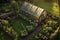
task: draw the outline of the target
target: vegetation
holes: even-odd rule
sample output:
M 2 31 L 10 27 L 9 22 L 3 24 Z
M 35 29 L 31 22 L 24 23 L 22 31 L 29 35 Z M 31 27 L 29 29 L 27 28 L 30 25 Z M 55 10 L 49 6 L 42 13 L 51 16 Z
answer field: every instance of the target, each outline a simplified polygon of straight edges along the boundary
M 60 1 L 59 0 L 4 0 L 0 2 L 0 16 L 2 14 L 11 12 L 16 15 L 17 14 L 18 18 L 12 19 L 11 20 L 5 19 L 8 18 L 8 16 L 6 16 L 6 18 L 3 18 L 2 19 L 0 18 L 0 40 L 23 40 L 23 39 L 29 39 L 29 40 L 49 40 L 50 37 L 50 40 L 60 40 L 60 21 L 59 20 L 60 20 Z M 24 12 L 22 12 L 20 9 L 23 2 L 25 1 L 30 2 L 30 3 L 42 8 L 44 8 L 48 12 L 48 18 L 46 20 L 43 20 L 47 22 L 42 22 L 40 24 L 39 23 L 37 27 L 35 25 L 33 25 L 29 22 L 28 21 L 24 20 L 26 18 L 28 20 L 29 19 L 29 21 L 32 21 L 32 20 L 30 20 L 31 19 L 33 18 L 30 15 L 25 15 L 23 14 Z M 9 15 L 9 17 L 13 18 L 13 16 L 11 16 L 13 14 Z M 38 27 L 42 27 L 39 29 L 37 30 Z M 35 31 L 36 29 L 38 32 Z M 35 31 L 35 34 L 34 34 L 34 31 Z M 32 36 L 29 36 L 32 35 Z M 57 19 L 55 20 L 55 19 Z M 2 2 L 2 3 L 1 2 Z M 20 14 L 21 14 L 21 15 Z M 4 16 L 5 17 L 5 16 Z M 23 18 L 24 18 L 24 19 Z M 43 24 L 43 25 L 42 25 Z M 42 25 L 42 26 L 41 26 Z M 39 30 L 39 31 L 38 30 Z

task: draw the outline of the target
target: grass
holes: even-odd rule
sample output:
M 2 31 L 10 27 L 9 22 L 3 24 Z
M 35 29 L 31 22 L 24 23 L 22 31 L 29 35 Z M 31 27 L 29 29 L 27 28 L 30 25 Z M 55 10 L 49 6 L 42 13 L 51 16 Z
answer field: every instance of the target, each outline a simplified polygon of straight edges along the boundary
M 33 4 L 42 8 L 49 12 L 53 11 L 52 10 L 52 3 L 54 2 L 46 2 L 43 0 L 38 0 L 33 3 Z
M 46 2 L 43 0 L 36 0 L 38 1 L 35 0 L 35 2 L 33 2 L 33 4 L 40 7 L 44 9 L 48 12 L 50 12 L 47 14 L 52 14 L 50 15 L 54 17 L 52 18 L 56 17 L 60 18 L 59 6 L 58 2 L 55 0 L 50 2 Z M 56 6 L 57 6 L 57 7 L 56 8 Z
M 29 34 L 27 33 L 33 31 L 35 27 L 31 24 L 30 24 L 27 22 L 21 19 L 14 19 L 13 21 L 12 19 L 11 25 L 13 28 L 13 30 L 14 28 L 16 32 L 21 34 L 25 33 L 27 35 Z
M 17 33 L 22 35 L 23 36 L 28 35 L 28 31 L 29 32 L 33 31 L 35 27 L 27 22 L 21 19 L 16 19 L 12 20 L 12 22 L 10 23 L 10 27 L 11 25 L 13 28 L 13 30 L 14 28 Z M 54 11 L 55 13 L 52 13 L 53 11 L 53 8 L 55 10 L 55 8 L 52 7 L 54 7 L 53 4 L 53 2 L 46 2 L 43 0 L 36 0 L 36 1 L 31 4 L 33 4 L 44 9 L 49 12 L 51 12 L 49 13 L 54 15 L 51 16 L 56 16 L 56 14 L 55 14 L 57 12 Z M 0 31 L 0 40 L 13 40 L 6 34 L 4 33 L 6 32 Z M 4 10 L 8 12 L 14 9 L 10 6 L 12 5 L 6 5 L 8 6 L 4 6 L 3 10 Z M 21 3 L 23 2 L 19 1 L 18 2 L 18 6 L 21 7 Z M 58 11 L 59 11 L 57 8 L 56 8 Z M 60 13 L 57 14 L 58 16 L 59 14 Z M 36 35 L 35 37 L 37 38 Z M 55 4 L 54 3 L 54 5 L 55 5 Z M 57 5 L 58 5 L 58 4 L 57 3 Z M 10 10 L 10 8 L 11 8 L 11 9 Z M 55 27 L 54 26 L 54 28 L 55 28 Z M 57 37 L 58 37 L 58 36 L 57 35 Z M 59 36 L 59 38 L 60 38 L 60 37 Z M 34 40 L 35 40 L 35 39 L 34 38 Z

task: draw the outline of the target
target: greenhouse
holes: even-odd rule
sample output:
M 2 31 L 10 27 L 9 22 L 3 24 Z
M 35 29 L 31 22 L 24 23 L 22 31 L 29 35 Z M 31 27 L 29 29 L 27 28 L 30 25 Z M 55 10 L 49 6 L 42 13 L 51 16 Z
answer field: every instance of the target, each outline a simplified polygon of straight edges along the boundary
M 37 24 L 46 18 L 47 18 L 47 12 L 45 10 L 39 7 L 35 6 L 27 2 L 24 2 L 22 6 L 21 9 L 23 12 L 26 12 L 26 13 L 24 13 L 23 15 L 27 15 L 27 16 L 30 16 L 28 18 L 31 18 L 27 20 L 30 20 L 31 22 L 33 22 L 32 25 L 33 23 L 37 23 Z M 31 16 L 31 17 L 30 17 Z M 25 18 L 24 18 L 25 19 Z M 36 25 L 36 24 L 35 25 Z
M 1 0 L 0 3 L 0 40 L 60 40 L 60 0 Z

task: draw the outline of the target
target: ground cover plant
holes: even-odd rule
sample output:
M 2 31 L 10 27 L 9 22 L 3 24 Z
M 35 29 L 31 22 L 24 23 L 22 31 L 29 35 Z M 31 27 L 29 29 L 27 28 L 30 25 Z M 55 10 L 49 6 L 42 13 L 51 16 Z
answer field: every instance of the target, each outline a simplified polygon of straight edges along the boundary
M 12 12 L 13 14 L 10 15 L 8 16 L 6 15 L 6 17 L 4 16 L 3 17 L 0 17 L 0 40 L 49 40 L 50 39 L 50 40 L 60 40 L 60 1 L 59 0 L 10 0 L 8 1 L 7 0 L 5 1 L 3 0 L 2 3 L 0 2 L 0 16 L 1 14 L 5 14 L 6 13 Z M 41 24 L 38 24 L 38 26 L 35 26 L 31 24 L 30 22 L 29 22 L 24 19 L 23 19 L 23 16 L 24 18 L 29 19 L 31 18 L 32 19 L 32 17 L 30 15 L 27 16 L 27 15 L 25 15 L 23 14 L 24 12 L 21 11 L 20 9 L 24 1 L 30 2 L 29 3 L 33 4 L 33 5 L 35 5 L 44 9 L 48 12 L 47 14 L 48 14 L 47 19 L 45 23 L 44 22 L 41 22 Z M 14 14 L 15 16 L 13 17 L 13 14 Z M 41 26 L 41 24 L 44 24 Z M 22 15 L 20 15 L 21 13 Z M 16 15 L 18 16 L 16 17 Z M 39 27 L 41 27 L 40 29 Z M 45 21 L 45 20 L 42 20 Z M 3 2 L 4 1 L 4 3 Z M 10 18 L 10 17 L 12 17 Z M 28 17 L 30 17 L 28 18 Z M 11 18 L 13 18 L 11 19 Z M 4 17 L 4 18 L 3 17 Z M 16 18 L 15 17 L 16 17 Z M 38 32 L 37 32 L 38 31 Z

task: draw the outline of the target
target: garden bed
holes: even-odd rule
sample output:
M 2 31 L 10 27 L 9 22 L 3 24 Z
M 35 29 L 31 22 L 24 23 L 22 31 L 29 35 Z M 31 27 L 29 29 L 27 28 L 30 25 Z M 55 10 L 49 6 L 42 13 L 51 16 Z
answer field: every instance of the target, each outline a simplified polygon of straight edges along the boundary
M 36 40 L 41 39 L 46 40 L 44 39 L 49 39 L 51 34 L 53 34 L 56 30 L 58 26 L 59 28 L 57 21 L 51 20 L 49 20 L 45 23 L 47 24 L 44 24 L 42 28 L 41 28 L 39 33 L 36 33 L 36 35 L 32 36 L 30 40 Z

